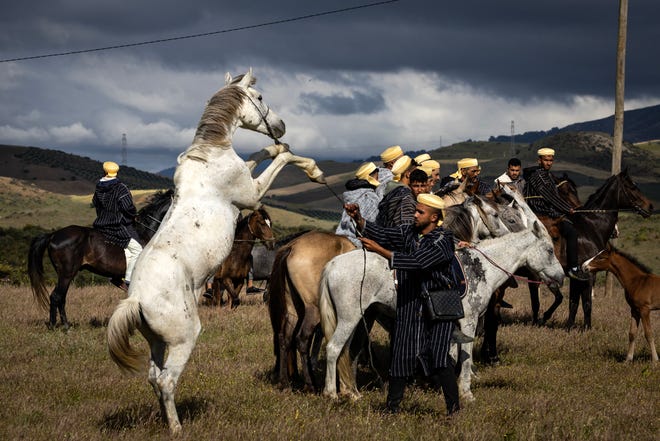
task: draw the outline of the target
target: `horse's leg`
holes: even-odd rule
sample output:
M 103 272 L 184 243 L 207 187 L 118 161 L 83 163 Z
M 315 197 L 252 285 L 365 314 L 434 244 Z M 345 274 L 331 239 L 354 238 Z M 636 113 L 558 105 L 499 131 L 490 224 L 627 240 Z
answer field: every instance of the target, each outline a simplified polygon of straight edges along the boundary
M 148 380 L 152 387 L 158 399 L 160 407 L 161 413 L 163 419 L 167 418 L 167 413 L 165 407 L 164 408 L 160 389 L 157 381 L 162 371 L 164 361 L 164 357 L 166 349 L 166 345 L 161 340 L 152 339 L 150 347 L 151 355 L 149 363 Z
M 580 296 L 579 287 L 574 279 L 570 279 L 569 288 L 569 313 L 568 318 L 566 324 L 566 328 L 569 329 L 573 328 L 575 325 L 575 321 L 580 300 Z
M 50 321 L 48 327 L 51 329 L 55 328 L 57 320 L 57 314 L 59 313 L 62 327 L 66 330 L 70 327 L 67 319 L 65 309 L 66 296 L 71 282 L 73 280 L 73 276 L 68 276 L 59 276 L 58 279 L 57 284 L 52 292 L 50 296 Z
M 320 326 L 317 326 L 316 330 L 312 337 L 312 344 L 310 350 L 310 360 L 313 372 L 317 369 L 318 365 L 318 359 L 320 352 L 321 346 L 323 339 L 323 332 Z
M 310 351 L 312 338 L 318 327 L 320 322 L 320 316 L 318 308 L 309 304 L 305 309 L 304 317 L 302 322 L 296 339 L 298 352 L 300 353 L 302 370 L 305 386 L 305 391 L 312 392 L 316 391 L 316 385 L 313 378 L 313 368 L 310 359 Z
M 647 308 L 645 308 L 640 311 L 645 337 L 649 345 L 651 353 L 651 359 L 652 363 L 658 363 L 658 356 L 654 341 L 653 330 L 651 326 L 650 319 L 650 310 Z
M 179 377 L 183 371 L 193 349 L 201 327 L 198 319 L 197 321 L 194 334 L 185 339 L 180 343 L 169 346 L 167 358 L 164 364 L 164 368 L 156 378 L 156 382 L 160 395 L 161 408 L 165 410 L 165 413 L 171 434 L 175 435 L 181 432 L 181 426 L 176 409 L 175 402 L 175 392 Z
M 549 287 L 550 291 L 554 294 L 554 301 L 552 305 L 547 309 L 543 315 L 542 321 L 538 324 L 544 324 L 548 322 L 552 316 L 555 311 L 563 301 L 563 294 L 558 286 Z M 537 294 L 538 299 L 538 292 L 539 288 L 537 284 L 533 284 L 536 286 Z M 530 285 L 530 291 L 532 286 Z
M 539 324 L 540 301 L 539 294 L 539 285 L 532 283 L 528 283 L 528 287 L 530 295 L 531 306 L 532 312 L 532 324 L 536 325 Z
M 227 289 L 229 300 L 230 308 L 233 309 L 237 308 L 240 304 L 240 298 L 239 300 L 240 291 L 242 288 L 243 284 L 241 283 L 234 285 L 232 278 L 225 278 L 224 284 Z
M 581 286 L 580 293 L 582 301 L 582 307 L 584 319 L 584 329 L 591 329 L 592 302 L 592 285 L 590 282 L 586 282 L 578 281 Z
M 331 338 L 326 345 L 326 378 L 325 382 L 324 395 L 328 396 L 332 398 L 337 398 L 337 364 L 340 356 L 348 355 L 349 349 L 347 345 L 357 324 L 357 320 L 339 320 L 336 328 Z M 346 389 L 342 389 L 342 385 L 340 385 L 340 392 L 344 391 L 355 398 L 359 398 L 359 393 L 356 388 L 354 391 Z M 340 367 L 340 380 L 342 375 L 341 366 Z M 350 370 L 350 361 L 348 365 Z
M 631 319 L 629 333 L 629 340 L 628 351 L 626 357 L 626 362 L 632 362 L 634 357 L 635 342 L 641 316 L 639 310 L 631 308 Z
M 499 310 L 498 303 L 504 289 L 501 286 L 493 295 L 490 300 L 484 317 L 484 337 L 480 353 L 482 359 L 485 363 L 492 364 L 499 362 L 496 345 L 497 335 L 499 324 Z
M 278 334 L 279 338 L 279 381 L 281 389 L 288 389 L 291 387 L 290 382 L 291 377 L 293 376 L 297 366 L 295 351 L 292 347 L 293 337 L 295 328 L 295 324 L 298 320 L 298 317 L 287 313 L 282 323 Z
M 267 158 L 273 158 L 272 162 L 268 166 L 258 177 L 253 179 L 256 192 L 254 196 L 257 202 L 262 199 L 265 194 L 269 189 L 277 176 L 284 166 L 291 163 L 302 169 L 313 182 L 325 183 L 325 179 L 322 172 L 316 165 L 315 161 L 309 158 L 299 157 L 292 154 L 288 151 L 288 145 L 284 144 L 276 144 L 267 147 L 259 152 L 252 155 L 247 162 L 248 168 L 253 167 L 250 161 L 258 163 Z
M 473 359 L 472 361 L 473 342 L 462 344 L 459 347 L 460 349 L 457 355 L 457 366 L 460 366 L 460 373 L 458 378 L 459 392 L 461 399 L 466 402 L 470 402 L 474 401 L 474 397 L 471 391 L 471 382 Z M 478 320 L 478 316 L 474 316 L 470 317 L 468 315 L 459 321 L 461 327 L 461 331 L 467 336 L 474 337 Z M 465 312 L 469 315 L 469 310 Z

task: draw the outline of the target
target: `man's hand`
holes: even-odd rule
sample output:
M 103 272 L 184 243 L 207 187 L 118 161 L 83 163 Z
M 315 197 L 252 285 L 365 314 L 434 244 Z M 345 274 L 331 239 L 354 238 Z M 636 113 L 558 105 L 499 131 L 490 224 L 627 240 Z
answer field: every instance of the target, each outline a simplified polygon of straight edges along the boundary
M 350 203 L 346 203 L 343 207 L 347 214 L 349 216 L 357 222 L 361 219 L 361 216 L 360 212 L 359 207 L 357 204 Z
M 391 251 L 386 249 L 379 244 L 373 240 L 365 237 L 360 237 L 359 240 L 361 241 L 364 248 L 369 251 L 375 252 L 380 255 L 388 259 L 390 259 L 392 255 Z

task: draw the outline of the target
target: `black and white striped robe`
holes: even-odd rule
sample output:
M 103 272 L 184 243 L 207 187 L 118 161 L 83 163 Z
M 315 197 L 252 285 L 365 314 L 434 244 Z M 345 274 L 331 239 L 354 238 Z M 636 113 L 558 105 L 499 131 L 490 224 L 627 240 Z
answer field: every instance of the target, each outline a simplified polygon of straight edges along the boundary
M 391 358 L 390 375 L 394 377 L 408 377 L 414 375 L 418 364 L 422 367 L 425 375 L 429 375 L 435 369 L 447 366 L 451 334 L 455 324 L 450 321 L 430 321 L 425 316 L 420 296 L 423 286 L 428 289 L 445 287 L 434 286 L 434 280 L 443 280 L 442 275 L 449 279 L 450 263 L 454 256 L 453 233 L 440 227 L 421 237 L 414 230 L 413 224 L 386 229 L 368 221 L 363 233 L 385 248 L 394 251 L 389 265 L 397 271 L 397 304 L 395 329 L 391 344 Z
M 137 214 L 129 188 L 117 178 L 103 178 L 97 183 L 92 202 L 96 210 L 97 216 L 92 226 L 101 232 L 108 241 L 125 249 L 132 238 L 139 242 L 139 237 L 133 226 L 133 222 Z

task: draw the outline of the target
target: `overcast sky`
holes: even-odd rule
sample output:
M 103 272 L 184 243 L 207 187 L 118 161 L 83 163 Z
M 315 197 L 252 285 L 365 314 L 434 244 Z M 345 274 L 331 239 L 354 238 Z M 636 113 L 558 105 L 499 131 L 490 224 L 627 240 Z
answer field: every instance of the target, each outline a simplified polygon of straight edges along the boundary
M 517 133 L 552 128 L 613 115 L 618 11 L 618 0 L 479 0 L 403 0 L 300 20 L 286 20 L 373 3 L 369 0 L 300 1 L 140 0 L 128 3 L 111 0 L 28 0 L 4 2 L 0 19 L 0 58 L 4 60 L 128 44 L 243 28 L 247 29 L 173 41 L 72 55 L 0 63 L 0 143 L 38 146 L 121 163 L 122 133 L 127 135 L 128 165 L 151 172 L 176 165 L 176 156 L 189 146 L 206 100 L 223 86 L 225 71 L 237 76 L 252 67 L 265 101 L 286 121 L 287 132 L 283 139 L 295 153 L 321 159 L 362 159 L 397 143 L 407 150 L 431 149 L 468 139 L 486 139 L 491 135 L 509 134 L 512 119 Z M 629 7 L 626 70 L 626 110 L 660 104 L 660 0 L 632 0 Z M 233 146 L 243 156 L 269 144 L 269 138 L 238 129 Z M 284 23 L 253 27 L 278 20 Z

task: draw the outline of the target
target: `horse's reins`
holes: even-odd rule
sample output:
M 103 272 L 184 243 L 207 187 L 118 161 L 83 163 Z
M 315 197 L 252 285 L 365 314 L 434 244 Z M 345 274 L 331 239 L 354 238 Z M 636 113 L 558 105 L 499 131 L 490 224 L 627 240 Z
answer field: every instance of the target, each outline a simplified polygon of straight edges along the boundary
M 267 117 L 270 111 L 270 107 L 266 104 L 266 112 L 262 113 L 261 109 L 255 103 L 250 95 L 246 93 L 246 95 L 259 114 L 262 120 L 266 127 L 269 137 L 274 140 L 276 144 L 281 144 L 278 138 L 274 135 L 271 127 L 267 120 Z
M 633 199 L 623 185 L 623 191 L 625 194 L 626 198 L 630 201 L 634 208 L 626 209 L 575 209 L 573 213 L 604 213 L 625 211 L 640 212 L 644 211 L 637 203 L 633 202 Z M 543 196 L 539 195 L 533 196 L 525 196 L 525 199 L 543 199 Z M 556 184 L 555 187 L 558 188 L 564 184 L 568 183 L 568 180 L 563 180 Z M 616 189 L 619 194 L 622 190 L 621 185 Z
M 494 266 L 502 271 L 510 277 L 512 277 L 517 280 L 524 281 L 528 283 L 537 284 L 547 284 L 546 282 L 533 280 L 520 276 L 514 274 L 502 267 L 484 252 L 478 248 L 474 246 L 470 246 L 469 249 L 472 249 L 478 252 L 484 256 L 484 258 Z

